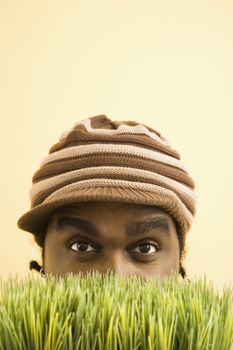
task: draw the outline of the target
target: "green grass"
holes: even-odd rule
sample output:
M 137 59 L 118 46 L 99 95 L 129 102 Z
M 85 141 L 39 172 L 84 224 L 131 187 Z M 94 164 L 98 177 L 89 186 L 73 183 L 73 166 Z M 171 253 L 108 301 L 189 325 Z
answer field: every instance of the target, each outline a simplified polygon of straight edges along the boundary
M 31 275 L 20 279 L 17 275 L 11 276 L 5 281 L 0 280 L 0 350 L 18 349 L 41 350 L 79 349 L 86 350 L 102 349 L 106 350 L 157 349 L 165 350 L 170 349 L 180 349 L 189 350 L 194 349 L 229 350 L 233 349 L 233 291 L 231 286 L 225 286 L 220 294 L 206 278 L 196 278 L 190 283 L 173 275 L 163 280 L 150 278 L 144 281 L 136 276 L 126 278 L 109 273 L 104 276 L 96 272 L 90 272 L 86 276 L 69 274 L 62 278 L 50 277 L 46 279 L 34 279 Z

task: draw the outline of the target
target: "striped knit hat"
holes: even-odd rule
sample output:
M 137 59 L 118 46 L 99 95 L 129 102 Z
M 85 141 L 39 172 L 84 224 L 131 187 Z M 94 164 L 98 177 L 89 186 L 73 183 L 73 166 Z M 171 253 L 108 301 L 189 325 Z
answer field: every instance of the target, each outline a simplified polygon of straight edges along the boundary
M 113 121 L 104 115 L 99 115 L 79 121 L 71 130 L 62 134 L 58 142 L 49 150 L 49 155 L 44 158 L 39 169 L 33 176 L 30 194 L 31 202 L 31 209 L 18 219 L 18 227 L 35 235 L 42 233 L 52 213 L 56 208 L 77 202 L 90 201 L 113 201 L 153 205 L 162 208 L 173 217 L 178 228 L 178 232 L 184 238 L 190 227 L 195 213 L 195 205 L 196 197 L 194 191 L 194 183 L 181 160 L 178 152 L 172 148 L 167 139 L 157 131 L 145 125 L 132 121 Z

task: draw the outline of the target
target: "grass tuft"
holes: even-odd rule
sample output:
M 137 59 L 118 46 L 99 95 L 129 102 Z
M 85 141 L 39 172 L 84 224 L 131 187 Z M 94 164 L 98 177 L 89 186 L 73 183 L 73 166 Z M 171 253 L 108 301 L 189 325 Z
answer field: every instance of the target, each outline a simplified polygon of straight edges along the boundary
M 233 291 L 231 286 L 225 286 L 221 295 L 206 278 L 195 278 L 191 283 L 186 280 L 181 280 L 176 274 L 163 279 L 151 278 L 142 281 L 138 276 L 126 277 L 115 275 L 111 272 L 103 276 L 96 271 L 91 271 L 84 276 L 70 273 L 63 277 L 56 277 L 50 276 L 45 279 L 34 279 L 32 275 L 21 279 L 16 275 L 9 277 L 6 281 L 0 280 L 0 349 L 9 350 L 16 349 L 29 350 L 85 350 L 150 350 L 154 349 L 165 350 L 173 349 L 178 350 L 206 349 L 211 350 L 233 350 Z

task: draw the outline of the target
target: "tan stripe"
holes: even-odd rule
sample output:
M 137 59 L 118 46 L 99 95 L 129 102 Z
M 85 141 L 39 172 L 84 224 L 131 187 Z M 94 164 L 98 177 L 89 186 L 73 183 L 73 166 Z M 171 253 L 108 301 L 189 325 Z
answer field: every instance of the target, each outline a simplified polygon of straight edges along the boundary
M 173 167 L 152 161 L 148 161 L 143 159 L 128 157 L 121 158 L 112 156 L 106 156 L 102 155 L 97 157 L 91 156 L 83 158 L 77 159 L 64 160 L 57 162 L 47 164 L 35 172 L 33 179 L 33 183 L 36 183 L 50 177 L 54 176 L 70 171 L 90 167 L 90 163 L 94 167 L 102 166 L 106 166 L 123 167 L 126 165 L 133 169 L 142 169 L 150 171 L 167 177 L 183 183 L 188 186 L 192 189 L 194 189 L 195 185 L 192 179 L 188 174 L 181 170 Z
M 196 195 L 191 189 L 184 185 L 178 182 L 161 175 L 152 172 L 139 169 L 133 169 L 125 167 L 109 167 L 95 167 L 87 168 L 76 170 L 59 175 L 42 181 L 33 185 L 30 191 L 30 196 L 32 201 L 37 201 L 41 202 L 43 200 L 35 198 L 41 197 L 42 192 L 45 197 L 51 193 L 56 189 L 69 183 L 91 177 L 98 177 L 115 176 L 112 178 L 118 179 L 122 179 L 123 176 L 127 176 L 134 181 L 135 179 L 139 182 L 146 182 L 154 184 L 158 184 L 154 181 L 160 182 L 159 185 L 167 185 L 169 189 L 177 191 L 179 196 L 179 192 L 184 195 L 189 197 L 188 201 L 195 202 L 196 200 Z
M 171 198 L 178 204 L 181 211 L 184 216 L 191 226 L 193 216 L 175 193 L 169 190 L 162 187 L 150 184 L 144 184 L 137 182 L 132 182 L 120 180 L 98 179 L 93 179 L 89 180 L 78 181 L 77 183 L 73 183 L 62 188 L 54 192 L 48 197 L 44 201 L 43 203 L 47 203 L 56 198 L 62 195 L 76 191 L 81 188 L 104 187 L 119 187 L 129 189 L 137 189 L 142 190 L 146 192 L 159 193 L 163 196 L 166 197 L 166 196 Z
M 153 140 L 148 137 L 144 135 L 137 134 L 133 135 L 128 134 L 110 135 L 99 135 L 95 133 L 87 133 L 83 125 L 79 125 L 78 129 L 74 129 L 71 133 L 67 135 L 67 138 L 62 140 L 51 147 L 49 153 L 54 153 L 52 152 L 58 151 L 64 148 L 93 143 L 98 143 L 102 144 L 105 143 L 109 143 L 131 145 L 135 145 L 143 147 L 147 149 L 158 151 L 165 154 L 169 155 L 175 158 L 180 159 L 179 153 L 175 150 L 160 143 L 155 140 Z
M 97 154 L 95 155 L 106 153 L 111 154 L 115 153 L 118 156 L 123 156 L 140 157 L 176 167 L 185 171 L 188 171 L 182 161 L 161 153 L 162 152 L 158 152 L 149 150 L 139 147 L 128 145 L 101 144 L 91 144 L 89 145 L 84 145 L 66 148 L 56 152 L 50 154 L 42 160 L 41 165 L 42 166 L 48 163 L 64 159 L 77 158 L 83 156 L 87 156 L 93 154 Z

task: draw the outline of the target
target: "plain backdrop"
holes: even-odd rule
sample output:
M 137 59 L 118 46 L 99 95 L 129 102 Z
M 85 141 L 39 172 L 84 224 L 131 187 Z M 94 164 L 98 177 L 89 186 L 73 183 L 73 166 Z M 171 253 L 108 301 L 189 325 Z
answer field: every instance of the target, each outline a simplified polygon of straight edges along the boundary
M 24 276 L 30 273 L 28 265 L 31 259 L 41 260 L 40 251 L 33 239 L 32 235 L 17 228 L 16 221 L 30 206 L 28 193 L 31 185 L 31 178 L 52 145 L 57 142 L 61 133 L 71 128 L 78 120 L 99 114 L 105 114 L 114 120 L 136 120 L 155 128 L 167 137 L 180 154 L 196 184 L 197 202 L 197 211 L 193 226 L 188 234 L 186 267 L 189 277 L 206 275 L 218 288 L 233 281 L 233 248 L 233 95 L 233 2 L 225 0 L 214 1 L 198 0 L 142 0 L 91 0 L 20 0 L 0 0 L 0 53 L 1 185 L 0 275 L 6 278 L 12 272 Z

